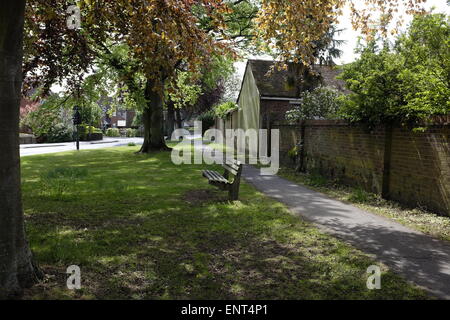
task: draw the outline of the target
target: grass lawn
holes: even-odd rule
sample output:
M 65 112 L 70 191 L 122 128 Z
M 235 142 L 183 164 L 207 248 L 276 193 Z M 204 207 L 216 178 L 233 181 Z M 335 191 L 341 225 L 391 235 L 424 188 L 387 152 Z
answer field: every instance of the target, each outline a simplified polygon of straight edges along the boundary
M 311 175 L 295 172 L 294 169 L 284 167 L 279 170 L 278 175 L 284 178 L 297 183 L 305 185 L 315 190 L 326 194 L 338 200 L 350 203 L 362 209 L 394 220 L 406 226 L 417 230 L 442 240 L 450 241 L 450 217 L 438 215 L 419 208 L 407 208 L 394 201 L 389 201 L 381 198 L 381 196 L 367 192 L 361 189 L 349 187 L 338 184 L 319 175 Z
M 429 298 L 423 291 L 409 284 L 382 265 L 381 290 L 367 290 L 367 267 L 376 263 L 368 256 L 319 230 L 295 216 L 281 204 L 266 197 L 245 183 L 241 186 L 240 201 L 228 202 L 226 193 L 214 190 L 201 175 L 202 166 L 189 165 L 173 166 L 168 152 L 151 155 L 136 155 L 137 146 L 33 156 L 22 158 L 23 192 L 26 227 L 31 246 L 38 263 L 47 275 L 43 282 L 26 291 L 25 298 L 32 299 L 314 299 L 424 299 Z M 81 269 L 82 289 L 77 291 L 66 290 L 66 267 L 77 264 Z

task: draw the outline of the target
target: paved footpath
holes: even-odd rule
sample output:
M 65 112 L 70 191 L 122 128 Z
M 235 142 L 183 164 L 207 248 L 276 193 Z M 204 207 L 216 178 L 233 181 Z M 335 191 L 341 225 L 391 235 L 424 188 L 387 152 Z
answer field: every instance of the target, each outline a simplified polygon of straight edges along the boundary
M 323 230 L 349 243 L 367 253 L 375 256 L 377 260 L 381 261 L 413 283 L 423 287 L 441 299 L 450 299 L 450 244 L 433 238 L 388 219 L 367 212 L 348 204 L 332 199 L 321 193 L 316 192 L 277 176 L 261 176 L 259 169 L 246 165 L 242 173 L 245 180 L 267 195 L 285 204 L 295 213 L 307 220 L 314 223 Z

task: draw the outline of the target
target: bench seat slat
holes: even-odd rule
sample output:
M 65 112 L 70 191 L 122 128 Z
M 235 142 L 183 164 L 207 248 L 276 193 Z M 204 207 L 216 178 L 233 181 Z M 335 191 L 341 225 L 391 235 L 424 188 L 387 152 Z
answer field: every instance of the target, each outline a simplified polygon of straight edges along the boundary
M 203 175 L 210 180 L 214 180 L 216 179 L 211 172 L 212 171 L 206 170 L 204 172 L 203 170 Z
M 215 179 L 210 172 L 211 171 L 206 170 L 204 171 L 203 172 L 203 176 L 205 177 L 209 180 L 213 180 Z
M 217 172 L 215 171 L 210 171 L 210 172 L 215 179 L 217 181 L 224 182 L 228 182 L 228 180 Z
M 228 183 L 228 180 L 226 179 L 218 173 L 214 171 L 206 170 L 204 171 L 203 172 L 203 176 L 207 178 L 208 178 L 208 180 L 216 182 Z
M 229 200 L 238 200 L 240 182 L 243 165 L 242 163 L 234 159 L 226 159 L 222 166 L 225 170 L 225 172 L 222 176 L 218 171 L 206 170 L 202 171 L 203 177 L 207 178 L 210 184 L 215 186 L 222 190 L 227 190 L 229 194 Z M 232 179 L 232 182 L 228 180 L 229 175 L 234 175 L 234 179 Z

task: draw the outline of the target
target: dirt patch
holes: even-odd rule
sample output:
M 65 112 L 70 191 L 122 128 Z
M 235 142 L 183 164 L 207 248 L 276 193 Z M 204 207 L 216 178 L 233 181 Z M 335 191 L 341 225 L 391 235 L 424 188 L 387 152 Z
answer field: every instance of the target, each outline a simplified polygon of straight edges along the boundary
M 218 190 L 210 189 L 199 189 L 197 190 L 191 190 L 187 192 L 183 195 L 182 200 L 187 202 L 192 205 L 201 205 L 206 203 L 217 202 L 224 202 L 228 201 L 228 192 L 222 192 Z

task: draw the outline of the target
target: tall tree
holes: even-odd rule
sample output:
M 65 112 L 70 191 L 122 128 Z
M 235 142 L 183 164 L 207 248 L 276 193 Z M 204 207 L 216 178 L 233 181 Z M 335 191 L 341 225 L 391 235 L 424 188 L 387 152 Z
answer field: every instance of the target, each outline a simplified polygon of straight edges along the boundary
M 342 57 L 343 52 L 340 48 L 347 41 L 336 38 L 345 30 L 339 29 L 332 25 L 329 30 L 322 38 L 322 39 L 314 43 L 316 49 L 313 55 L 317 58 L 319 65 L 325 65 L 332 66 L 336 65 L 335 59 Z
M 224 49 L 228 46 L 224 43 L 216 43 L 213 32 L 218 30 L 221 24 L 221 15 L 226 9 L 221 0 L 210 1 L 206 0 L 191 1 L 177 0 L 162 0 L 146 1 L 130 0 L 108 1 L 97 0 L 85 5 L 83 9 L 87 12 L 86 21 L 94 21 L 97 28 L 103 28 L 103 33 L 95 33 L 95 27 L 91 33 L 106 37 L 111 37 L 117 41 L 124 41 L 129 45 L 131 58 L 140 63 L 140 68 L 146 79 L 145 94 L 147 105 L 143 111 L 144 129 L 144 143 L 140 151 L 145 153 L 154 150 L 162 150 L 167 148 L 164 141 L 163 116 L 164 93 L 167 85 L 176 77 L 176 71 L 181 67 L 190 72 L 196 72 L 213 51 Z M 212 29 L 207 31 L 200 26 L 200 19 L 210 18 Z
M 261 9 L 258 14 L 257 23 L 258 36 L 266 46 L 274 52 L 277 60 L 281 62 L 280 66 L 287 62 L 302 63 L 308 65 L 314 64 L 316 57 L 317 43 L 321 41 L 327 34 L 332 26 L 337 24 L 339 18 L 342 14 L 344 6 L 349 5 L 352 15 L 352 23 L 354 27 L 359 29 L 368 36 L 379 30 L 385 37 L 389 31 L 395 32 L 402 19 L 396 16 L 401 6 L 405 7 L 407 13 L 422 12 L 422 4 L 427 0 L 388 0 L 384 1 L 374 0 L 325 0 L 321 1 L 311 0 L 292 0 L 288 1 L 266 0 L 261 0 Z M 381 21 L 374 17 L 378 17 L 377 12 L 380 13 Z
M 37 280 L 38 272 L 33 264 L 31 252 L 25 237 L 23 212 L 21 198 L 20 160 L 18 135 L 20 95 L 22 80 L 22 62 L 23 52 L 22 48 L 25 0 L 4 0 L 0 12 L 0 147 L 1 151 L 0 156 L 0 298 L 8 298 L 20 294 L 24 288 L 32 284 Z

